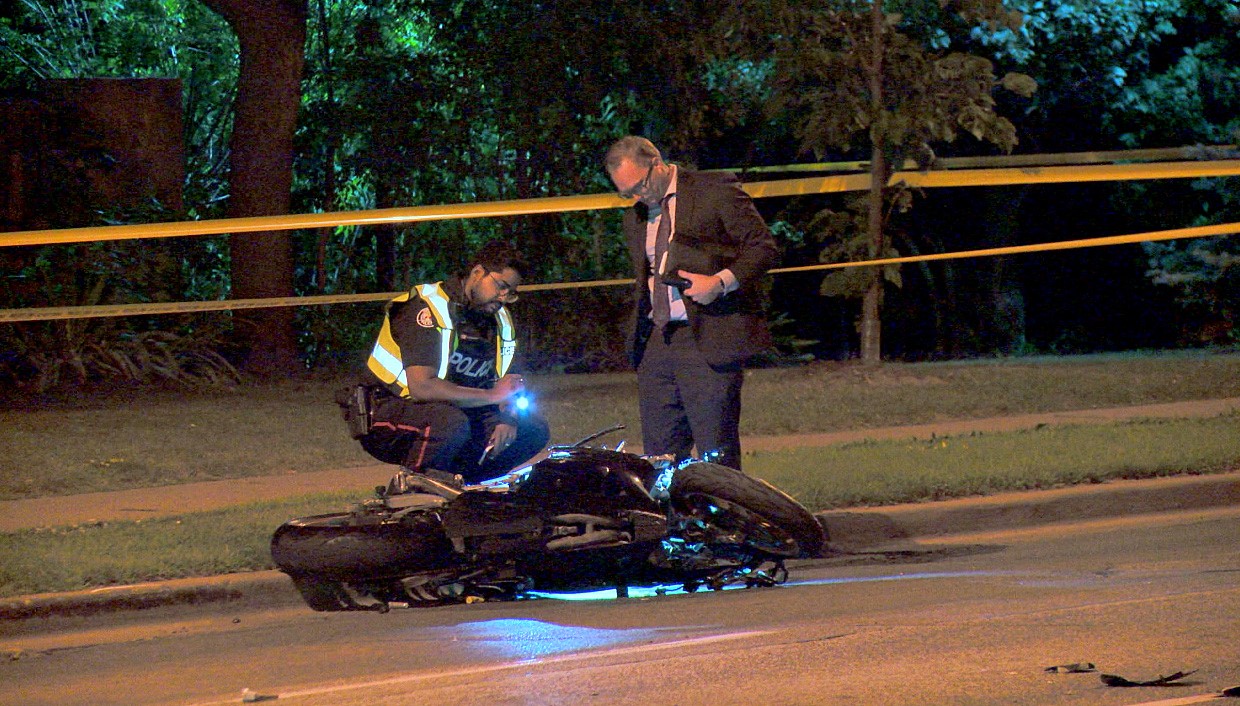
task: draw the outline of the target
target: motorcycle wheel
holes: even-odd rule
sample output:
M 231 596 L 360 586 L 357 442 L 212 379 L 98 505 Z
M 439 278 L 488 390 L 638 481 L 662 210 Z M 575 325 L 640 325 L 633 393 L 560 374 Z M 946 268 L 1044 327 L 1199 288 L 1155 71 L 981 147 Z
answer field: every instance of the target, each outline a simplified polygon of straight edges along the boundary
M 439 567 L 445 565 L 452 553 L 450 544 L 434 518 L 414 516 L 391 522 L 359 523 L 352 514 L 343 513 L 314 516 L 292 520 L 280 527 L 272 537 L 271 550 L 273 560 L 278 568 L 294 577 L 318 577 L 339 580 L 368 579 Z
M 745 535 L 742 544 L 773 556 L 788 558 L 817 556 L 820 552 L 825 540 L 822 526 L 812 514 L 793 498 L 767 482 L 747 475 L 738 470 L 712 463 L 703 462 L 690 465 L 677 471 L 670 486 L 669 492 L 673 507 L 683 514 L 694 516 L 711 525 Z

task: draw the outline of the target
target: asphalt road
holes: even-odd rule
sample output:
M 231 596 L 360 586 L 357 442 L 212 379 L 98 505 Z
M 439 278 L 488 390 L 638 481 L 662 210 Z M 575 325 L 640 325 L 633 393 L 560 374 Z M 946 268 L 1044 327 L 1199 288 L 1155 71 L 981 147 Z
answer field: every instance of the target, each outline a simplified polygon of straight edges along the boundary
M 0 624 L 0 647 L 12 658 L 0 665 L 0 704 L 127 704 L 241 704 L 244 689 L 284 704 L 683 704 L 1179 704 L 1203 702 L 1240 682 L 1240 509 L 1227 506 L 904 542 L 795 565 L 789 584 L 776 588 L 581 602 L 545 600 L 373 613 L 317 614 L 293 602 L 186 606 L 85 618 L 60 617 Z M 1176 686 L 1128 688 L 1104 687 L 1100 672 L 1141 680 L 1196 669 Z M 1096 672 L 1050 673 L 1047 666 L 1091 661 Z

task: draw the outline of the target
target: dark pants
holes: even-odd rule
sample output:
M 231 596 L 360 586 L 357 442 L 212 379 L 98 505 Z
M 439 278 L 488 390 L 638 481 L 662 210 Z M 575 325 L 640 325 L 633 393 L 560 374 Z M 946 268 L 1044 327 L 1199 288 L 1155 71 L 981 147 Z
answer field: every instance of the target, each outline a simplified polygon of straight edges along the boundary
M 642 427 L 643 450 L 645 454 L 674 454 L 679 459 L 691 457 L 696 446 L 698 458 L 708 453 L 719 453 L 716 462 L 738 469 L 742 468 L 739 432 L 743 370 L 740 365 L 714 368 L 707 363 L 698 349 L 688 325 L 671 323 L 661 331 L 657 329 L 651 335 L 638 368 L 639 404 Z
M 447 403 L 421 403 L 387 395 L 376 401 L 372 431 L 360 439 L 363 449 L 382 462 L 402 465 L 413 472 L 431 469 L 462 475 L 466 482 L 473 483 L 499 476 L 530 459 L 545 447 L 550 437 L 548 423 L 538 415 L 524 414 L 518 417 L 516 440 L 501 453 L 489 455 L 481 465 L 479 460 L 501 418 L 496 406 L 463 409 Z

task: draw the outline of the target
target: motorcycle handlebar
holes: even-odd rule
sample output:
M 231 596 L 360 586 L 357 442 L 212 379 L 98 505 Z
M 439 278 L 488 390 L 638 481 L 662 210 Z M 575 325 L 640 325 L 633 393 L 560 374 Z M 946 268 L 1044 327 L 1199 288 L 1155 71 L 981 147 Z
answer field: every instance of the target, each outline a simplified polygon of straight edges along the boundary
M 607 434 L 620 430 L 625 429 L 627 425 L 621 424 L 617 424 L 599 431 L 563 448 L 575 448 L 580 447 L 593 440 Z

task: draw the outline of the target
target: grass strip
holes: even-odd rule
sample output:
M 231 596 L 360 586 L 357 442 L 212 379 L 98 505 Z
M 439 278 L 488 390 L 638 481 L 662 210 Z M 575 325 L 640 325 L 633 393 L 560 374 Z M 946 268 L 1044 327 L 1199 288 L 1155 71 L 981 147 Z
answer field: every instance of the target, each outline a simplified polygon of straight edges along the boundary
M 331 393 L 345 381 L 315 379 L 246 384 L 233 390 L 206 391 L 122 389 L 60 400 L 37 398 L 0 406 L 0 500 L 60 495 L 211 480 L 361 466 L 375 463 L 348 435 Z M 881 366 L 826 362 L 792 367 L 746 370 L 741 436 L 839 431 L 1021 414 L 1240 396 L 1240 352 L 1231 350 L 1020 358 L 928 363 L 887 363 Z M 631 372 L 602 374 L 529 376 L 538 406 L 550 422 L 555 443 L 569 443 L 618 422 L 628 427 L 605 441 L 640 440 L 636 378 Z
M 73 526 L 0 533 L 0 597 L 62 591 L 273 568 L 269 548 L 270 536 L 281 523 L 292 517 L 339 511 L 367 496 L 363 492 L 308 495 L 290 500 L 248 504 L 215 511 L 136 521 L 106 521 Z
M 1226 471 L 1240 467 L 1240 414 L 1230 414 L 1212 418 L 1141 420 L 1104 425 L 1063 426 L 1004 433 L 979 433 L 926 440 L 863 442 L 774 453 L 758 453 L 746 458 L 746 471 L 781 487 L 813 510 L 926 501 L 1021 490 L 1043 489 L 1111 480 Z
M 1226 471 L 1240 466 L 1240 414 L 1207 419 L 1155 420 L 1091 426 L 1050 427 L 1030 431 L 945 437 L 928 441 L 872 442 L 756 454 L 746 459 L 747 471 L 788 491 L 813 510 L 931 500 L 1023 489 L 1047 488 L 1115 479 Z M 0 534 L 0 597 L 273 568 L 267 548 L 273 530 L 288 518 L 342 510 L 367 495 L 361 492 L 324 494 L 154 520 L 105 522 L 77 526 Z

